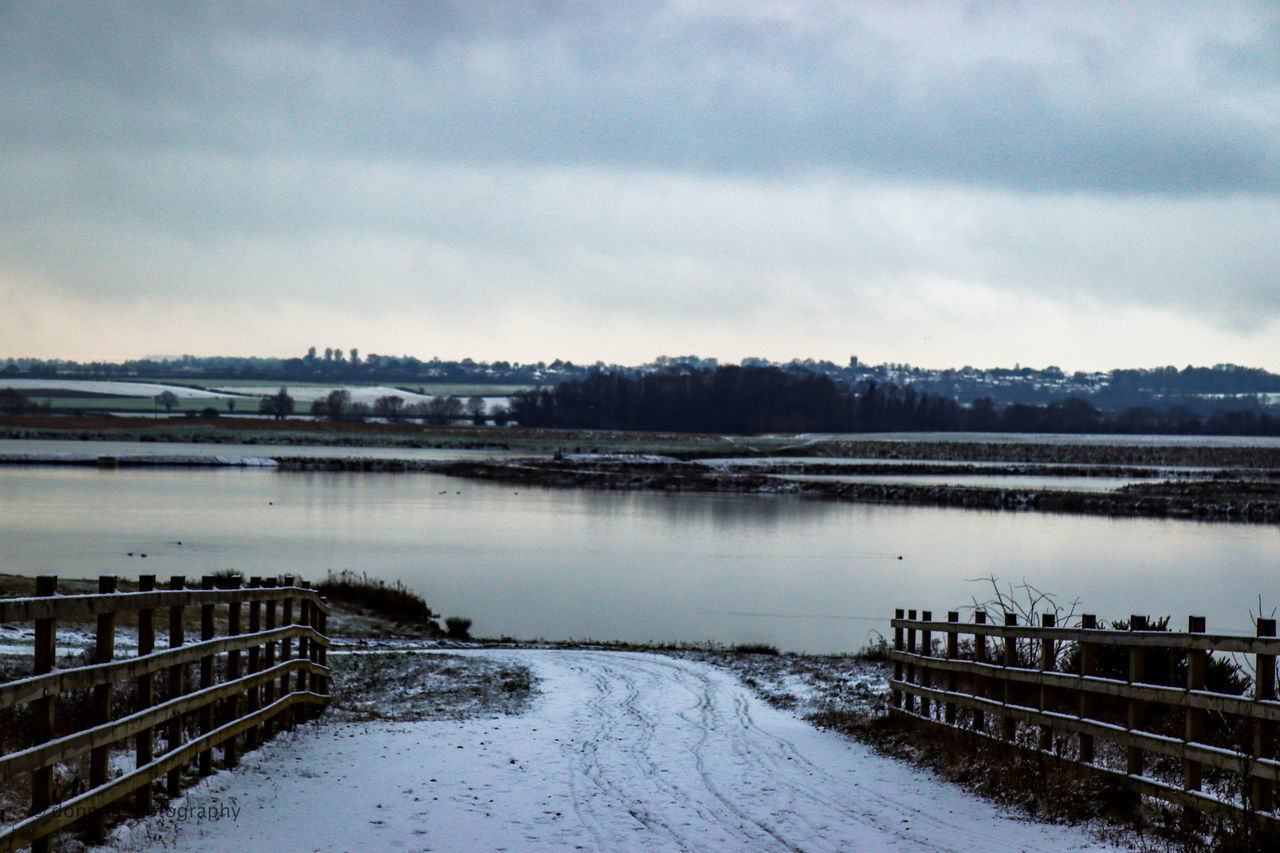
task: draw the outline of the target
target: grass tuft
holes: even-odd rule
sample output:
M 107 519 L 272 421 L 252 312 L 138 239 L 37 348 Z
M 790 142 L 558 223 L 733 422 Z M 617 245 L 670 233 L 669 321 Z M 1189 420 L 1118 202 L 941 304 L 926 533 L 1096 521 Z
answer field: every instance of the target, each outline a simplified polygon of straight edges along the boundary
M 777 647 L 768 644 L 760 643 L 748 643 L 734 645 L 731 650 L 734 654 L 745 655 L 749 654 L 778 656 L 780 653 Z
M 458 616 L 450 616 L 445 619 L 446 632 L 448 637 L 452 639 L 470 639 L 469 633 L 472 623 L 471 619 Z
M 320 594 L 334 602 L 357 607 L 403 623 L 420 624 L 431 622 L 436 616 L 421 597 L 407 588 L 398 580 L 393 586 L 380 579 L 370 579 L 367 574 L 357 574 L 348 570 L 335 574 L 331 572 L 316 587 Z

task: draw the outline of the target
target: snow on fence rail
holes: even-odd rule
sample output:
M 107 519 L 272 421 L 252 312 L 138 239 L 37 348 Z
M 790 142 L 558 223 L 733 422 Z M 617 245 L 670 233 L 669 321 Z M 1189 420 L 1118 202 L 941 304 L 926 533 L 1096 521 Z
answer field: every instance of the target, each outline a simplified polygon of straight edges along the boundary
M 897 610 L 891 623 L 894 633 L 890 713 L 900 719 L 942 726 L 1086 768 L 1120 782 L 1136 792 L 1183 808 L 1186 822 L 1194 822 L 1199 812 L 1276 828 L 1280 823 L 1275 804 L 1275 785 L 1280 779 L 1280 762 L 1276 761 L 1276 725 L 1280 720 L 1280 702 L 1276 701 L 1276 657 L 1280 652 L 1275 619 L 1257 619 L 1257 637 L 1206 634 L 1204 617 L 1191 616 L 1187 633 L 1149 630 L 1145 616 L 1131 616 L 1128 630 L 1100 630 L 1095 616 L 1083 615 L 1079 628 L 1056 627 L 1054 614 L 1043 614 L 1041 627 L 1018 626 L 1016 614 L 1004 613 L 1004 625 L 987 624 L 985 611 L 975 611 L 973 623 L 960 623 L 958 612 L 948 612 L 946 622 L 933 621 L 931 612 Z M 1242 695 L 1249 681 L 1231 659 L 1213 653 L 1254 659 L 1253 696 Z
M 162 779 L 168 797 L 180 794 L 186 764 L 203 775 L 212 772 L 214 747 L 221 747 L 224 766 L 235 766 L 241 748 L 253 749 L 277 731 L 315 714 L 328 702 L 327 606 L 315 591 L 290 579 L 251 579 L 247 587 L 237 578 L 203 577 L 200 589 L 189 589 L 183 576 L 172 576 L 167 589 L 157 589 L 154 574 L 140 577 L 137 592 L 119 593 L 114 576 L 100 577 L 98 594 L 57 595 L 57 577 L 39 576 L 36 597 L 0 599 L 0 623 L 34 623 L 33 676 L 0 684 L 0 722 L 11 728 L 18 719 L 29 719 L 29 746 L 14 749 L 12 731 L 5 737 L 7 754 L 0 756 L 0 777 L 6 784 L 30 774 L 30 816 L 0 829 L 0 851 L 30 845 L 34 851 L 48 851 L 53 832 L 79 821 L 92 840 L 102 841 L 106 807 L 133 794 L 136 814 L 151 811 L 153 784 Z M 57 623 L 96 620 L 96 638 L 91 664 L 55 669 Z M 59 802 L 55 794 L 55 767 L 89 755 L 87 779 L 76 778 L 75 795 Z M 137 624 L 137 656 L 115 659 L 117 615 Z M 168 613 L 168 648 L 156 652 L 156 612 Z M 131 739 L 134 745 L 134 770 L 110 773 L 114 749 L 118 768 Z M 199 614 L 200 641 L 186 645 L 187 617 Z M 87 713 L 76 714 L 75 691 L 92 691 Z M 164 742 L 164 751 L 155 756 L 157 737 Z M 247 604 L 247 627 L 241 618 Z

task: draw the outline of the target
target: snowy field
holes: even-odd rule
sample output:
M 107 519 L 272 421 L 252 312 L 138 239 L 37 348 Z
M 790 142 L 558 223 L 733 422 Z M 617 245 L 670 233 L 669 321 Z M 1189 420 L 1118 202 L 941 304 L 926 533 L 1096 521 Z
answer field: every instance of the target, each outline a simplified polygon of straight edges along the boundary
M 235 771 L 217 773 L 193 788 L 167 812 L 116 828 L 106 851 L 183 850 L 236 853 L 247 850 L 296 851 L 941 851 L 999 853 L 1121 849 L 1098 842 L 1085 829 L 1040 824 L 1018 818 L 930 776 L 763 703 L 727 671 L 701 662 L 647 653 L 550 649 L 450 650 L 450 654 L 481 656 L 492 666 L 529 670 L 536 686 L 530 702 L 509 715 L 460 719 L 364 720 L 337 713 L 287 734 L 245 759 Z
M 214 390 L 228 394 L 264 397 L 276 394 L 280 387 L 286 387 L 289 395 L 299 405 L 310 405 L 314 400 L 327 398 L 332 391 L 346 390 L 350 396 L 350 402 L 372 405 L 380 398 L 386 396 L 398 396 L 407 404 L 430 402 L 432 395 L 423 395 L 388 386 L 318 385 L 290 385 L 283 381 L 279 387 L 268 387 L 259 385 L 241 386 L 230 385 L 224 386 L 217 386 Z
M 106 381 L 51 379 L 13 379 L 0 379 L 0 388 L 10 388 L 25 393 L 35 391 L 46 392 L 65 392 L 149 398 L 167 391 L 182 399 L 225 399 L 236 395 L 176 385 L 126 381 Z
M 426 403 L 434 398 L 434 394 L 421 394 L 389 386 L 304 384 L 292 385 L 283 381 L 279 384 L 225 385 L 204 389 L 169 384 L 126 381 L 103 381 L 56 379 L 14 379 L 0 379 L 0 388 L 12 388 L 23 393 L 42 392 L 48 393 L 65 392 L 143 398 L 152 398 L 168 390 L 181 399 L 215 400 L 266 397 L 276 394 L 281 386 L 286 388 L 296 404 L 309 406 L 314 400 L 326 398 L 333 390 L 346 390 L 350 396 L 350 402 L 371 405 L 382 396 L 399 396 L 405 404 Z M 489 406 L 509 405 L 510 397 L 504 395 L 481 395 Z M 461 395 L 460 399 L 466 400 L 471 395 Z

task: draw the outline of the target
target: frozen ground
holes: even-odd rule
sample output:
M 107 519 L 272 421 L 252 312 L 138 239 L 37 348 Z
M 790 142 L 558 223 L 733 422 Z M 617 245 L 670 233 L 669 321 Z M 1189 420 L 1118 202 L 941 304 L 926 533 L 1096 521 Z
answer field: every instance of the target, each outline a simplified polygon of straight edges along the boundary
M 315 400 L 327 397 L 334 390 L 346 390 L 350 396 L 350 401 L 371 405 L 381 396 L 398 396 L 407 404 L 426 402 L 432 400 L 432 395 L 423 395 L 388 386 L 320 385 L 301 385 L 289 386 L 287 382 L 281 384 L 288 386 L 288 392 L 297 404 L 309 404 Z M 254 396 L 267 396 L 277 393 L 278 387 L 225 385 L 217 386 L 215 390 L 229 394 L 240 394 Z
M 702 661 L 648 653 L 570 649 L 404 651 L 406 666 L 391 674 L 388 694 L 418 699 L 378 708 L 350 704 L 247 757 L 235 771 L 216 774 L 193 788 L 167 812 L 116 829 L 109 850 L 296 851 L 398 850 L 411 851 L 985 851 L 1110 850 L 1084 830 L 1025 821 L 853 741 L 817 729 L 759 699 L 730 672 Z M 452 718 L 423 693 L 432 680 L 456 674 L 470 662 L 481 667 L 479 679 L 519 697 L 498 715 Z M 441 655 L 450 666 L 430 671 L 431 655 Z
M 38 391 L 60 391 L 132 397 L 150 397 L 168 391 L 181 399 L 223 399 L 234 395 L 220 392 L 169 384 L 123 381 L 108 381 L 53 379 L 15 379 L 0 380 L 0 387 L 9 387 L 21 392 Z

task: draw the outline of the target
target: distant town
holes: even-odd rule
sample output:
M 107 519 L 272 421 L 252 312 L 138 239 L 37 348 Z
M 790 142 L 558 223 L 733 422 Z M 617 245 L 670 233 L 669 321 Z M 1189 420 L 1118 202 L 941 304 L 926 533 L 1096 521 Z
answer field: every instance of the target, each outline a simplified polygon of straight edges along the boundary
M 1056 366 L 925 368 L 902 363 L 865 364 L 854 355 L 844 364 L 810 358 L 776 362 L 761 358 L 744 358 L 738 366 L 745 368 L 775 367 L 794 375 L 820 375 L 851 389 L 870 381 L 946 398 L 966 406 L 983 399 L 1000 408 L 1015 404 L 1042 405 L 1072 399 L 1083 400 L 1103 411 L 1117 412 L 1138 406 L 1164 410 L 1181 407 L 1201 416 L 1224 411 L 1249 411 L 1280 416 L 1280 375 L 1263 369 L 1230 365 L 1116 369 L 1096 372 L 1068 372 Z M 179 383 L 213 379 L 321 383 L 380 384 L 411 389 L 415 384 L 430 385 L 450 384 L 543 387 L 607 373 L 633 379 L 658 372 L 705 371 L 728 365 L 714 358 L 661 356 L 642 365 L 580 364 L 565 360 L 528 362 L 422 359 L 406 355 L 361 354 L 357 349 L 312 348 L 298 358 L 159 356 L 121 362 L 80 362 L 56 359 L 8 358 L 0 369 L 0 378 L 170 381 Z

